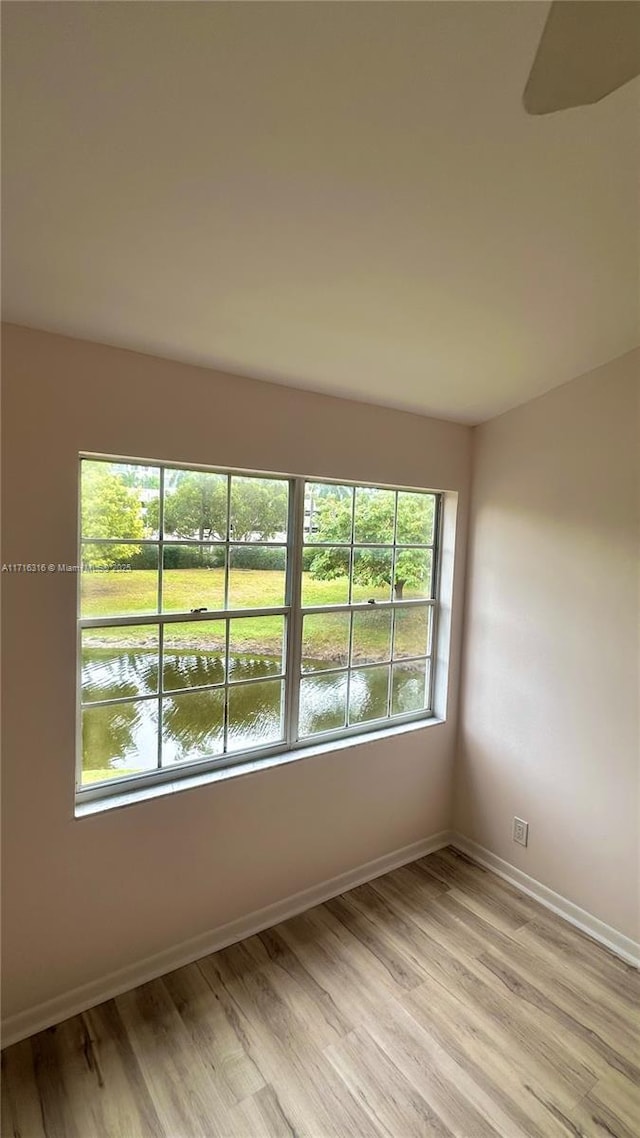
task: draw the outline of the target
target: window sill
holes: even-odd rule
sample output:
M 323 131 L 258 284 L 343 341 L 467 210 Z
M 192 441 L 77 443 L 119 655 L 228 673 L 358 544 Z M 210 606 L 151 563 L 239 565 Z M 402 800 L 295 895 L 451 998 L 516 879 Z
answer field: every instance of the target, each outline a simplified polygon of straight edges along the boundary
M 177 793 L 190 790 L 235 778 L 244 777 L 279 766 L 351 748 L 444 724 L 445 720 L 433 716 L 428 718 L 348 738 L 306 746 L 232 766 L 186 776 L 178 780 L 114 794 L 107 798 L 75 803 L 75 818 L 82 818 Z

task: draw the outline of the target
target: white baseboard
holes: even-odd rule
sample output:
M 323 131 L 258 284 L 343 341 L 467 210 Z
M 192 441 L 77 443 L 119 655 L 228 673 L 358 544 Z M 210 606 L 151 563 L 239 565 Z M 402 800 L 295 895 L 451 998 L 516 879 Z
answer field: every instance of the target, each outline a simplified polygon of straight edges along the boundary
M 633 966 L 640 969 L 640 944 L 610 926 L 484 847 L 460 834 L 453 832 L 450 838 L 450 844 L 552 911 Z
M 2 1024 L 2 1048 L 10 1045 L 127 991 L 268 928 L 357 886 L 438 850 L 450 843 L 450 831 L 443 831 L 430 837 L 389 853 L 254 912 L 127 966 L 17 1014 L 7 1017 Z
M 3 1048 L 105 1001 L 281 922 L 357 886 L 436 851 L 450 844 L 521 891 L 539 902 L 635 967 L 640 967 L 640 945 L 482 846 L 458 833 L 443 831 L 428 838 L 389 853 L 275 903 L 174 946 L 3 1020 L 1 1031 Z

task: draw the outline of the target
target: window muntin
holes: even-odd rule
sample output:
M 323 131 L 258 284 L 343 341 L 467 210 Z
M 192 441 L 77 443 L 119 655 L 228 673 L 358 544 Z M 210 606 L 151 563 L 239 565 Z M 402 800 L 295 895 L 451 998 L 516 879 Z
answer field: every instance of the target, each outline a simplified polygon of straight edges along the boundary
M 81 458 L 79 757 L 79 798 L 102 796 L 133 784 L 170 780 L 190 770 L 234 763 L 309 743 L 430 715 L 439 499 L 435 493 L 346 485 L 106 459 Z
M 351 487 L 305 482 L 305 519 L 313 519 L 313 526 L 305 526 L 302 562 L 309 574 L 302 587 L 302 625 L 300 738 L 309 738 L 338 729 L 334 723 L 348 729 L 363 724 L 382 723 L 416 713 L 428 713 L 431 706 L 431 630 L 435 600 L 434 561 L 438 495 L 361 486 Z M 323 585 L 316 604 L 312 604 L 314 577 Z M 340 637 L 330 634 L 328 626 L 340 622 Z M 322 671 L 322 677 L 307 678 L 313 671 Z M 321 657 L 315 660 L 312 654 L 317 644 Z M 328 714 L 331 701 L 335 703 L 334 715 Z

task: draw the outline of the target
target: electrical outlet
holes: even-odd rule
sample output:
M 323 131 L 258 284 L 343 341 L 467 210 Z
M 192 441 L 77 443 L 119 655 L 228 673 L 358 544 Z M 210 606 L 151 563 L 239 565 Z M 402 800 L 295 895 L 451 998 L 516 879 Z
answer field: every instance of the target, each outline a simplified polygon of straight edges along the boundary
M 514 816 L 513 823 L 513 834 L 512 832 L 513 841 L 526 847 L 528 844 L 528 834 L 529 826 L 528 822 Z

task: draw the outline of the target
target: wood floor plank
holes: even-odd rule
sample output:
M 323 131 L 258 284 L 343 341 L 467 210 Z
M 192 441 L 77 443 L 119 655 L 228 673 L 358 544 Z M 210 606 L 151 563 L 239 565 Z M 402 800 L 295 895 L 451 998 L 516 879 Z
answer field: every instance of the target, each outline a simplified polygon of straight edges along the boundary
M 260 934 L 260 938 L 271 960 L 297 983 L 319 1007 L 323 1017 L 339 1036 L 345 1036 L 354 1027 L 346 1018 L 342 1010 L 326 989 L 321 986 L 306 969 L 300 960 L 288 947 L 286 942 L 279 937 L 277 930 L 269 929 Z
M 421 979 L 420 967 L 410 961 L 403 951 L 391 951 L 386 943 L 381 943 L 385 938 L 376 937 L 372 922 L 361 922 L 346 895 L 342 896 L 312 911 L 311 917 L 315 925 L 322 930 L 322 934 L 331 938 L 338 953 L 368 978 L 369 985 L 375 988 L 381 997 L 384 991 L 390 996 L 398 996 L 417 985 Z M 327 908 L 330 903 L 334 909 Z
M 640 974 L 510 885 L 453 850 L 444 850 L 387 874 L 260 934 L 107 1002 L 6 1050 L 2 1058 L 2 1138 L 634 1138 L 640 1131 Z
M 540 908 L 537 916 L 514 935 L 516 939 L 545 952 L 554 961 L 561 957 L 572 960 L 574 966 L 612 992 L 625 1002 L 637 1005 L 640 1001 L 640 971 L 589 938 L 584 933 L 549 911 Z
M 555 949 L 548 943 L 535 936 L 526 937 L 529 926 L 525 927 L 513 936 L 514 946 L 511 959 L 517 961 L 521 945 L 525 953 L 532 953 L 540 968 L 544 966 L 548 975 L 575 984 L 577 975 L 579 990 L 584 993 L 588 992 L 593 1001 L 593 1007 L 602 1006 L 630 1031 L 638 1032 L 638 1008 L 640 1004 L 640 983 L 635 991 L 633 985 L 625 984 L 626 994 L 618 986 L 609 984 L 603 976 L 586 968 L 565 948 Z
M 524 978 L 513 974 L 506 957 L 488 953 L 477 956 L 477 942 L 467 938 L 464 927 L 447 909 L 451 902 L 450 895 L 435 899 L 427 909 L 410 912 L 396 888 L 392 875 L 372 884 L 372 888 L 383 890 L 393 906 L 408 915 L 424 934 L 444 950 L 425 952 L 423 962 L 426 969 L 444 984 L 460 985 L 472 1000 L 478 995 L 483 994 L 488 1011 L 494 999 L 499 1002 L 506 996 L 511 1000 L 518 990 L 522 997 L 519 1003 L 520 1013 L 526 1021 L 537 1023 L 539 1030 L 545 1024 L 547 1037 L 560 1043 L 566 1057 L 570 1055 L 577 1070 L 582 1069 L 587 1079 L 593 1081 L 610 1067 L 633 1073 L 635 1069 L 600 1033 L 578 1020 Z M 479 983 L 475 994 L 469 984 L 470 975 L 475 975 Z M 486 989 L 487 983 L 493 994 L 489 1000 Z
M 398 884 L 394 873 L 378 879 L 371 883 L 371 891 L 384 899 L 391 910 L 406 919 L 440 944 L 445 951 L 466 958 L 486 950 L 488 943 L 476 940 L 463 925 L 457 915 L 451 911 L 450 891 L 433 898 L 427 905 L 418 905 Z M 484 915 L 476 913 L 475 909 L 467 909 L 475 914 L 486 930 L 490 930 L 495 935 L 509 935 L 500 933 Z
M 116 1003 L 139 1062 L 142 1073 L 155 1107 L 169 1135 L 189 1134 L 193 1138 L 224 1138 L 229 1126 L 225 1105 L 209 1069 L 191 1043 L 184 1025 L 162 981 L 155 980 L 117 998 Z
M 626 1126 L 629 1132 L 637 1134 L 640 1130 L 640 1083 L 632 1081 L 616 1071 L 598 1082 L 585 1098 L 584 1102 L 594 1109 L 594 1112 L 606 1112 L 610 1124 L 619 1127 Z
M 466 952 L 458 933 L 452 938 L 444 921 L 437 919 L 432 921 L 430 914 L 422 910 L 413 914 L 412 921 L 416 926 L 413 944 L 418 936 L 424 969 L 431 977 L 464 1000 L 490 1023 L 507 1031 L 517 1043 L 528 1043 L 541 1058 L 547 1057 L 566 1077 L 575 1101 L 589 1090 L 606 1069 L 606 1063 L 584 1045 L 581 1040 L 567 1039 L 554 1022 L 538 1008 L 523 1002 L 518 1005 L 499 978 L 480 964 L 476 958 Z
M 526 979 L 492 953 L 488 953 L 479 958 L 479 962 L 495 975 L 520 1001 L 538 1009 L 554 1020 L 565 1033 L 583 1042 L 611 1068 L 620 1071 L 632 1079 L 640 1079 L 640 1068 L 633 1060 L 608 1043 L 601 1031 L 594 1029 L 567 1011 L 557 1002 L 546 995 L 537 985 Z
M 489 871 L 477 866 L 457 851 L 448 848 L 431 855 L 418 863 L 431 875 L 451 888 L 463 888 L 467 897 L 469 905 L 475 907 L 478 913 L 504 931 L 510 932 L 520 928 L 536 915 L 538 906 Z
M 422 981 L 427 969 L 425 958 L 425 936 L 412 918 L 416 910 L 411 903 L 405 904 L 404 892 L 398 884 L 395 874 L 390 874 L 385 878 L 353 890 L 345 896 L 349 906 L 362 913 L 377 930 L 379 936 L 388 940 L 393 944 L 397 953 L 401 953 Z
M 466 894 L 453 888 L 439 900 L 438 908 L 449 912 L 461 922 L 469 939 L 470 952 L 473 943 L 473 954 L 479 956 L 489 947 L 543 979 L 570 987 L 572 991 L 584 994 L 592 1010 L 600 1016 L 613 1015 L 616 1025 L 622 1020 L 634 1032 L 637 1028 L 637 1006 L 640 1001 L 640 976 L 634 970 L 635 986 L 629 977 L 624 995 L 606 982 L 601 970 L 576 968 L 575 957 L 566 944 L 552 946 L 541 936 L 526 936 L 533 923 L 507 934 L 498 931 L 466 904 Z
M 510 954 L 514 941 L 512 933 L 502 931 L 485 915 L 481 915 L 473 905 L 467 904 L 467 896 L 453 888 L 433 899 L 425 911 L 411 905 L 411 919 L 419 923 L 418 914 L 424 913 L 423 925 L 433 931 L 439 930 L 439 935 L 452 947 L 456 947 L 467 956 L 479 956 L 490 947 Z M 394 881 L 381 886 L 397 904 L 401 904 L 406 912 L 408 903 L 399 893 Z
M 233 1113 L 234 1119 L 234 1138 L 268 1138 L 296 1138 L 299 1133 L 287 1115 L 272 1086 L 266 1085 L 253 1095 L 245 1099 Z
M 90 1010 L 79 1017 L 84 1025 L 91 1042 L 91 1047 L 102 1083 L 101 1092 L 105 1100 L 104 1109 L 108 1118 L 113 1113 L 118 1125 L 121 1118 L 124 1135 L 135 1134 L 143 1138 L 165 1138 L 165 1131 L 145 1082 L 136 1053 L 114 1001 L 110 1000 Z
M 478 1113 L 474 1104 L 483 1093 L 467 1076 L 465 1071 L 416 1025 L 408 1023 L 408 1016 L 399 1008 L 394 1009 L 394 999 L 380 1000 L 371 995 L 365 974 L 347 958 L 350 947 L 337 941 L 331 954 L 308 934 L 296 938 L 291 926 L 301 928 L 301 917 L 283 927 L 288 938 L 293 938 L 296 948 L 312 972 L 316 970 L 329 989 L 346 991 L 350 1000 L 350 1013 L 354 1020 L 360 1020 L 383 1048 L 388 1049 L 389 1040 L 394 1040 L 394 1052 L 388 1053 L 402 1065 L 402 1071 L 410 1070 L 413 1054 L 421 1054 L 415 1072 L 417 1083 L 430 1104 L 457 1133 L 473 1133 L 478 1136 L 493 1132 L 491 1126 Z M 458 1092 L 459 1087 L 466 1087 L 468 1102 L 460 1102 Z M 515 1123 L 511 1120 L 507 1132 L 515 1130 Z M 581 1096 L 575 1094 L 572 1103 Z M 498 1106 L 494 1113 L 501 1113 Z M 359 890 L 361 900 L 364 894 Z M 594 1077 L 587 1084 L 592 1085 Z
M 594 1032 L 602 1039 L 603 1043 L 622 1056 L 640 1055 L 640 1034 L 638 1029 L 637 1008 L 629 1005 L 621 1012 L 615 1009 L 605 995 L 576 970 L 563 967 L 562 961 L 550 970 L 545 960 L 523 946 L 515 949 L 497 950 L 492 946 L 490 951 L 493 958 L 502 960 L 521 980 L 529 983 L 563 1012 L 579 1022 L 582 1027 Z M 485 959 L 483 953 L 478 959 Z
M 426 1061 L 425 1037 L 417 1042 L 406 1029 L 406 1014 L 399 1009 L 405 1020 L 401 1031 L 395 1027 L 391 1010 L 393 1002 L 388 995 L 380 999 L 365 972 L 358 966 L 357 957 L 351 956 L 351 946 L 335 939 L 333 943 L 326 937 L 322 940 L 314 936 L 310 916 L 306 915 L 282 925 L 279 932 L 302 958 L 308 968 L 335 997 L 348 1003 L 349 1015 L 352 1020 L 359 1020 L 383 1048 L 396 1035 L 404 1041 L 404 1049 L 396 1039 L 395 1050 L 389 1054 L 393 1060 L 397 1055 L 404 1071 L 410 1066 L 414 1053 L 420 1056 L 415 1062 L 415 1084 L 430 1105 L 456 1133 L 492 1134 L 491 1127 L 477 1114 L 473 1097 L 465 1103 L 457 1088 L 465 1083 L 465 1072 L 449 1060 L 445 1065 L 449 1076 L 444 1073 L 442 1061 L 438 1063 L 434 1056 L 434 1044 L 428 1049 L 429 1057 Z M 421 1031 L 414 1024 L 413 1037 Z M 473 1125 L 470 1131 L 467 1126 L 471 1120 Z
M 248 1052 L 276 1094 L 285 1116 L 290 1119 L 296 1134 L 313 1136 L 319 1134 L 339 1137 L 345 1134 L 361 1135 L 365 1138 L 378 1138 L 379 1132 L 333 1073 L 331 1068 L 306 1031 L 304 1022 L 279 996 L 271 982 L 243 945 L 238 944 L 207 958 L 199 965 L 218 988 L 224 1008 L 240 1025 Z
M 260 1091 L 267 1084 L 248 1054 L 242 1042 L 229 1023 L 216 993 L 211 987 L 196 963 L 178 970 L 164 977 L 164 984 L 188 1032 L 194 1046 L 202 1058 L 211 1067 L 217 1088 L 223 1101 L 231 1107 Z
M 286 922 L 277 928 L 276 932 L 302 961 L 305 967 L 340 1006 L 343 1013 L 354 1026 L 358 1026 L 369 1015 L 376 1015 L 390 997 L 387 990 L 380 991 L 375 984 L 367 981 L 367 973 L 359 967 L 358 962 L 331 932 L 324 925 L 316 926 L 315 915 L 308 913 Z M 312 932 L 319 927 L 320 934 L 316 939 Z
M 511 1121 L 510 1129 L 518 1125 L 530 1138 L 566 1137 L 571 1111 L 583 1097 L 575 1084 L 553 1066 L 539 1048 L 528 1044 L 528 1040 L 516 1041 L 512 1032 L 500 1028 L 468 1007 L 466 1000 L 459 1000 L 435 981 L 428 981 L 423 988 L 403 999 L 403 1006 L 442 1048 L 477 1084 Z
M 394 977 L 393 971 L 358 936 L 323 905 L 298 916 L 278 927 L 279 932 L 313 975 L 332 995 L 355 1026 L 359 1025 L 363 1008 L 370 1010 L 379 1006 L 387 998 L 403 994 L 408 989 Z
M 396 1138 L 399 1134 L 406 1138 L 454 1138 L 452 1132 L 368 1034 L 363 1027 L 352 1033 L 339 1043 L 328 1047 L 326 1053 L 338 1074 L 372 1120 L 388 1138 Z
M 384 967 L 394 982 L 403 990 L 410 990 L 420 985 L 424 977 L 424 971 L 407 957 L 400 946 L 384 933 L 380 923 L 358 908 L 346 895 L 327 902 L 325 908 Z
M 31 1039 L 27 1039 L 7 1048 L 2 1054 L 2 1118 L 1 1133 L 3 1138 L 46 1138 L 44 1119 L 35 1074 Z
M 101 1093 L 104 1085 L 104 1080 L 94 1052 L 89 1033 L 81 1015 L 59 1024 L 55 1030 L 55 1045 L 61 1086 L 67 1103 L 73 1103 L 74 1124 L 79 1135 L 101 1132 L 109 1128 L 117 1138 L 122 1138 L 124 1118 Z M 107 1110 L 106 1116 L 103 1107 Z
M 268 957 L 269 963 L 266 971 L 279 994 L 301 1014 L 312 1036 L 321 1049 L 349 1033 L 353 1027 L 326 989 L 315 980 L 296 955 L 277 934 L 277 930 L 268 930 L 260 934 L 259 939 Z
M 84 1138 L 78 1128 L 76 1105 L 68 1099 L 61 1066 L 62 1054 L 56 1037 L 60 1028 L 52 1027 L 34 1037 L 32 1042 L 36 1082 L 40 1101 L 46 1138 Z
M 486 1075 L 483 1069 L 474 1073 L 468 1064 L 450 1049 L 444 1048 L 429 1025 L 428 1029 L 421 1025 L 405 1005 L 388 1000 L 381 1015 L 367 1022 L 367 1029 L 373 1038 L 454 1134 L 473 1134 L 475 1138 L 504 1133 L 513 1138 L 536 1138 L 536 1131 L 530 1127 L 530 1117 L 518 1109 Z
M 348 1000 L 344 998 L 343 990 L 338 991 L 336 999 L 322 980 L 324 974 L 320 971 L 320 977 L 309 968 L 303 954 L 296 950 L 299 943 L 306 944 L 303 933 L 299 942 L 296 938 L 296 927 L 300 938 L 300 923 L 294 920 L 284 923 L 259 935 L 270 956 L 278 961 L 287 960 L 286 968 L 297 978 L 300 974 L 305 977 L 304 982 L 312 993 L 320 993 L 317 997 L 326 1019 L 341 1037 L 347 1034 L 356 1026 Z M 322 953 L 329 962 L 328 967 L 331 972 L 330 946 L 325 935 L 311 941 L 317 953 Z M 348 982 L 342 973 L 342 983 Z
M 450 886 L 429 872 L 429 857 L 392 871 L 393 880 L 406 896 L 412 900 L 418 905 L 423 904 L 447 892 Z M 392 876 L 388 874 L 382 876 L 387 877 Z
M 582 1138 L 637 1138 L 639 1120 L 637 1116 L 631 1126 L 619 1116 L 617 1104 L 612 1108 L 605 1104 L 595 1101 L 589 1096 L 585 1096 L 572 1113 L 572 1119 L 575 1129 L 575 1133 Z
M 640 1038 L 638 1028 L 638 1001 L 623 1000 L 598 980 L 578 973 L 571 955 L 557 950 L 552 958 L 540 951 L 540 945 L 529 946 L 521 937 L 522 929 L 514 934 L 504 934 L 496 929 L 465 904 L 465 895 L 452 888 L 429 907 L 432 918 L 444 913 L 449 914 L 457 924 L 469 952 L 473 956 L 482 957 L 488 948 L 521 976 L 535 984 L 554 1002 L 567 1013 L 577 1017 L 581 1023 L 599 1033 L 613 1049 L 626 1053 L 640 1050 Z
M 73 1122 L 79 1135 L 108 1134 L 114 1138 L 129 1138 L 132 1133 L 150 1138 L 158 1138 L 165 1134 L 153 1109 L 149 1110 L 149 1103 L 145 1104 L 147 1109 L 141 1114 L 136 1097 L 129 1094 L 122 1096 L 115 1093 L 110 1070 L 103 1072 L 87 1017 L 77 1016 L 62 1023 L 56 1028 L 55 1043 L 61 1087 L 66 1103 L 73 1104 Z

